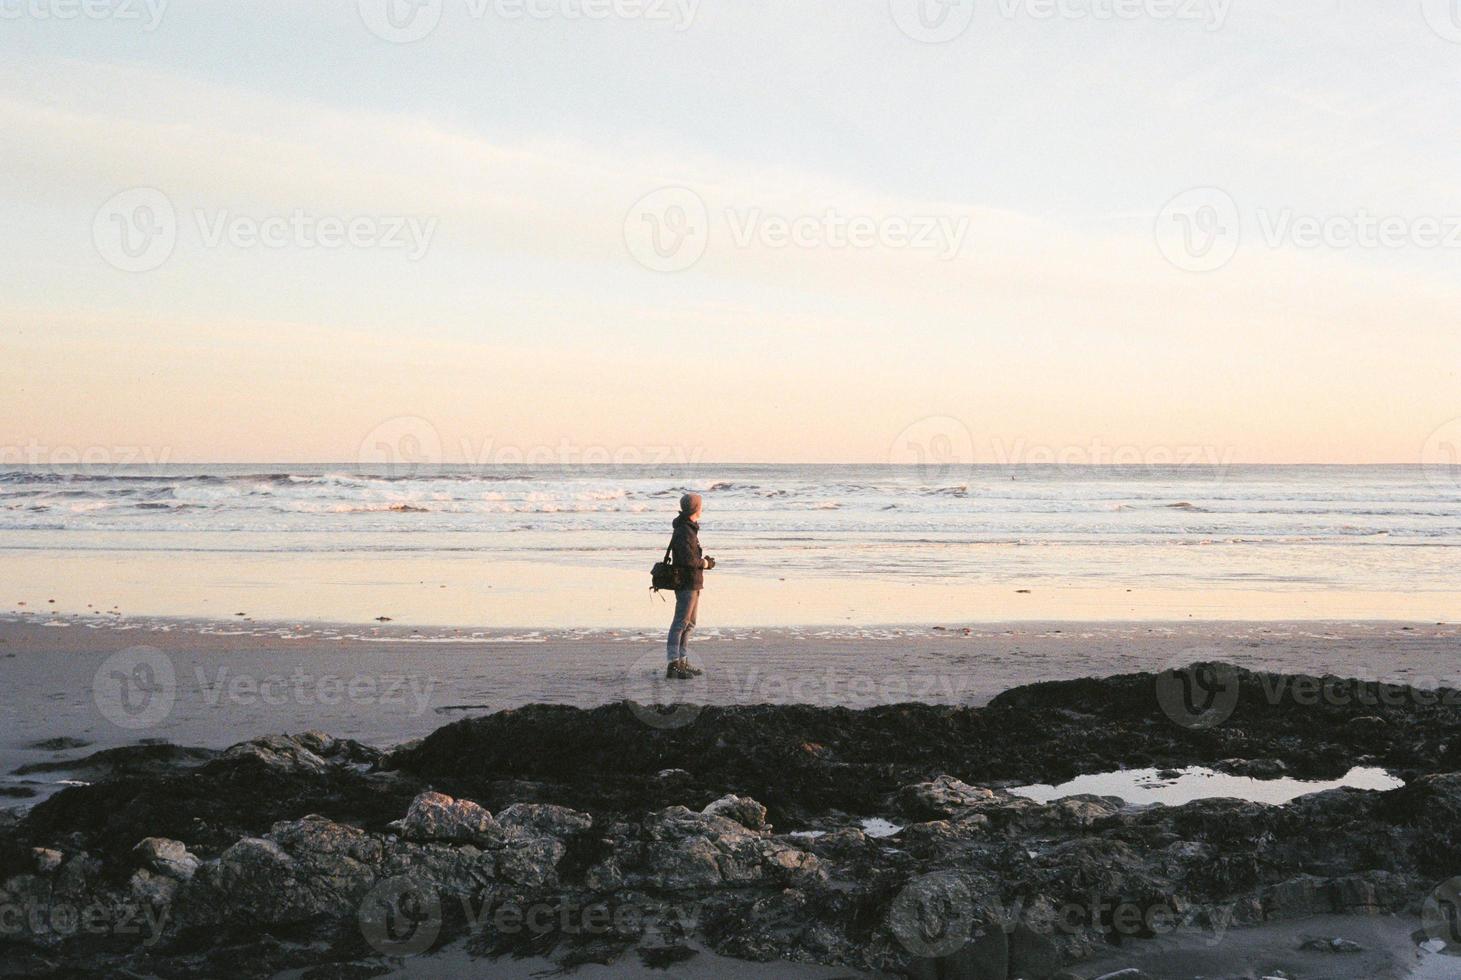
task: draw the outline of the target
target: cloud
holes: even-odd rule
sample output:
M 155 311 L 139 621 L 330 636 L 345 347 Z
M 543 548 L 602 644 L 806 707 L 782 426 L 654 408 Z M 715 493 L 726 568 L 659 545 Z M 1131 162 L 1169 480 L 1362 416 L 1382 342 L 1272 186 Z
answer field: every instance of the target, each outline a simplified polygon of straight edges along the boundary
M 371 385 L 397 386 L 400 411 L 425 400 L 439 413 L 503 412 L 545 386 L 562 397 L 545 431 L 580 425 L 594 392 L 630 409 L 606 414 L 623 427 L 653 406 L 643 392 L 667 363 L 655 351 L 666 338 L 713 339 L 721 356 L 704 369 L 720 385 L 707 439 L 751 456 L 737 421 L 763 416 L 770 386 L 816 375 L 820 386 L 794 394 L 799 417 L 834 427 L 847 400 L 862 394 L 864 423 L 950 404 L 971 415 L 1047 411 L 1052 432 L 1099 415 L 1132 432 L 1158 411 L 1187 426 L 1258 425 L 1265 405 L 1231 405 L 1233 378 L 1275 377 L 1275 364 L 1289 365 L 1292 385 L 1341 392 L 1409 387 L 1415 403 L 1366 445 L 1397 447 L 1433 418 L 1448 389 L 1435 364 L 1457 361 L 1455 281 L 1358 254 L 1264 249 L 1250 242 L 1228 268 L 1200 277 L 1167 265 L 1152 241 L 1153 213 L 1080 224 L 989 206 L 979 199 L 978 163 L 970 161 L 970 200 L 919 199 L 832 175 L 750 165 L 678 145 L 609 146 L 501 132 L 389 112 L 330 107 L 138 68 L 67 61 L 46 72 L 0 71 L 0 148 L 11 165 L 11 203 L 90 230 L 90 210 L 124 187 L 162 187 L 183 213 L 224 208 L 241 213 L 414 214 L 440 219 L 432 252 L 417 266 L 394 266 L 390 303 L 376 291 L 384 274 L 361 257 L 318 269 L 316 305 L 385 330 L 361 334 L 313 317 L 254 316 L 238 308 L 208 309 L 208 299 L 241 294 L 267 307 L 279 272 L 319 258 L 290 254 L 228 264 L 182 235 L 174 264 L 151 280 L 123 279 L 86 254 L 96 274 L 83 304 L 59 277 L 50 297 L 6 312 L 57 325 L 55 339 L 29 337 L 30 369 L 67 356 L 93 371 L 61 378 L 57 398 L 83 429 L 88 391 L 109 357 L 134 349 L 167 378 L 158 390 L 195 395 L 214 377 L 244 386 L 249 378 L 218 351 L 247 337 L 243 359 L 263 387 L 306 417 L 312 402 L 277 379 L 305 380 L 296 366 L 302 348 L 334 362 L 317 373 L 348 408 L 335 422 L 335 442 L 368 420 Z M 626 220 L 634 203 L 661 187 L 688 187 L 705 206 L 711 240 L 693 269 L 664 275 L 641 268 L 626 245 Z M 828 238 L 836 224 L 861 217 L 885 235 L 891 223 L 929 219 L 964 228 L 957 257 L 937 249 L 838 246 Z M 808 430 L 806 450 L 829 447 L 873 459 L 883 447 Z M 1358 423 L 1360 399 L 1323 396 L 1330 427 Z M 505 287 L 473 283 L 474 271 L 489 260 L 521 274 Z M 251 393 L 212 395 L 224 415 L 245 419 Z M 811 246 L 777 245 L 776 222 L 809 228 Z M 469 320 L 486 325 L 474 340 L 444 336 L 442 328 Z M 1314 416 L 1290 406 L 1267 423 L 1296 429 Z M 61 325 L 94 319 L 92 339 L 68 340 Z M 15 405 L 39 429 L 46 415 Z M 254 323 L 231 334 L 218 323 Z

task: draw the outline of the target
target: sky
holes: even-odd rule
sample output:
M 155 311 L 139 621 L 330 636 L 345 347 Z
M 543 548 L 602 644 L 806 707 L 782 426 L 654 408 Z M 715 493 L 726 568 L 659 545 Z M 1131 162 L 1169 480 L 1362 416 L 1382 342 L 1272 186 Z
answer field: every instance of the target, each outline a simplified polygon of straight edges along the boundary
M 1461 444 L 1461 101 L 1461 2 L 1444 0 L 602 0 L 0 0 L 0 276 L 0 462 L 138 458 L 203 462 L 373 462 L 395 454 L 471 463 L 535 458 L 755 462 L 900 462 L 949 453 L 979 462 L 1116 461 L 1415 463 Z

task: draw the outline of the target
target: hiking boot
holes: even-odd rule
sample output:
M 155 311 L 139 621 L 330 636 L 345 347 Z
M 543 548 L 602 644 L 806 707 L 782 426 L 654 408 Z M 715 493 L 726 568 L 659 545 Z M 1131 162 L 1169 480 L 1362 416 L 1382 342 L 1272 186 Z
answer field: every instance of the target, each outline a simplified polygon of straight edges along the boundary
M 689 662 L 687 658 L 680 658 L 677 662 L 681 670 L 688 674 L 691 678 L 703 675 L 703 670 L 695 667 Z
M 668 662 L 665 675 L 666 679 L 673 679 L 686 680 L 691 679 L 694 675 L 683 666 L 684 661 L 677 660 Z

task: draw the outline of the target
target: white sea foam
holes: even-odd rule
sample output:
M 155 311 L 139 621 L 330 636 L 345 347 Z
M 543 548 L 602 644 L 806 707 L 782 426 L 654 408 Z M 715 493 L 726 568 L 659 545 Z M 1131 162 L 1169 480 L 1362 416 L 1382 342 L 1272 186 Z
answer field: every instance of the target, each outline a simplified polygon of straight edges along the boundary
M 597 561 L 634 569 L 662 543 L 679 496 L 690 488 L 706 493 L 705 542 L 744 574 L 876 575 L 910 581 L 923 577 L 1079 582 L 1176 587 L 1227 585 L 1409 590 L 1454 588 L 1455 548 L 1461 545 L 1461 494 L 1430 479 L 1418 467 L 1065 468 L 967 468 L 961 473 L 927 474 L 912 466 L 719 466 L 700 470 L 645 467 L 462 467 L 398 474 L 336 466 L 288 468 L 207 466 L 60 472 L 36 468 L 0 470 L 0 529 L 9 548 L 308 552 L 457 553 L 568 562 Z

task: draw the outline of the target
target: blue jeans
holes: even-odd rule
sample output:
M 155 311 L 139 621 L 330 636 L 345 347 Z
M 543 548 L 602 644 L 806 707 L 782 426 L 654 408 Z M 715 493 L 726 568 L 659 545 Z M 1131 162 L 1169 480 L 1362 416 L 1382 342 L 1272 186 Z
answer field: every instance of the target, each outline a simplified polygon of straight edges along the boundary
M 686 657 L 690 635 L 696 625 L 700 590 L 686 588 L 676 590 L 676 596 L 674 617 L 667 637 L 667 660 L 671 662 Z

